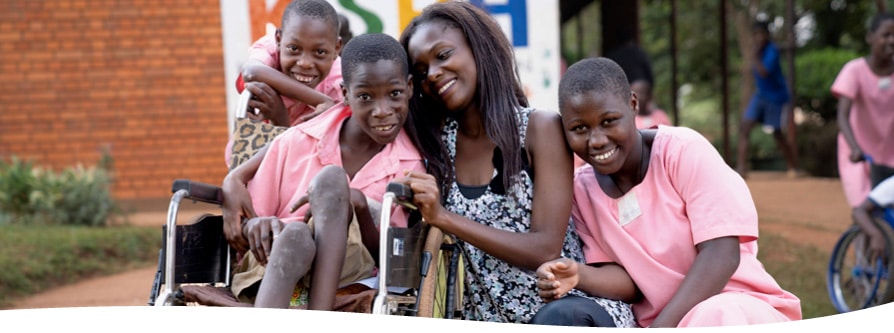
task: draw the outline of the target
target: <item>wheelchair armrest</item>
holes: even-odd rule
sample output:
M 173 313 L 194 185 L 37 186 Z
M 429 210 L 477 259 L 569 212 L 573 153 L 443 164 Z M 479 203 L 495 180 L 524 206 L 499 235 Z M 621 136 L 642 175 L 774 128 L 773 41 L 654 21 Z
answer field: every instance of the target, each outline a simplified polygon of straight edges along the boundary
M 186 198 L 207 203 L 220 205 L 222 203 L 223 195 L 222 190 L 219 186 L 183 179 L 178 179 L 173 182 L 172 193 L 176 193 L 180 190 L 186 190 L 187 194 Z

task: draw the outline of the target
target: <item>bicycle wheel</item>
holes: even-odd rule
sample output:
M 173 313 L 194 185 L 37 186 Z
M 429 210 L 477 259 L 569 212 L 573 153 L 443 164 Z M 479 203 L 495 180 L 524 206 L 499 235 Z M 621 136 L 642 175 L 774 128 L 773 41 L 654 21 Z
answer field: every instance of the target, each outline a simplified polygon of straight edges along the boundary
M 452 318 L 459 307 L 462 292 L 461 267 L 459 263 L 459 252 L 452 237 L 444 234 L 441 230 L 436 227 L 430 226 L 426 238 L 425 251 L 432 254 L 432 259 L 418 295 L 419 299 L 416 315 L 420 317 L 443 318 Z
M 890 228 L 882 227 L 885 240 L 885 258 L 870 258 L 866 255 L 869 244 L 868 235 L 861 230 L 858 226 L 854 225 L 845 232 L 834 247 L 829 265 L 827 280 L 828 291 L 833 305 L 839 313 L 858 310 L 890 302 L 894 291 L 890 278 L 890 273 L 894 268 L 893 264 L 894 252 Z

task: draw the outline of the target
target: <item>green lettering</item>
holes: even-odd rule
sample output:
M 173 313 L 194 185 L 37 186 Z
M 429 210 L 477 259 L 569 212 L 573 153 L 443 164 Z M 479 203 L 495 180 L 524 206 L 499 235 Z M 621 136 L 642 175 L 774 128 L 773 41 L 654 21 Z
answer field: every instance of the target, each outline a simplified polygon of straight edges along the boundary
M 365 23 L 367 27 L 366 33 L 383 33 L 383 24 L 379 17 L 373 13 L 355 4 L 353 0 L 338 0 L 339 4 L 343 7 L 353 12 L 361 17 Z

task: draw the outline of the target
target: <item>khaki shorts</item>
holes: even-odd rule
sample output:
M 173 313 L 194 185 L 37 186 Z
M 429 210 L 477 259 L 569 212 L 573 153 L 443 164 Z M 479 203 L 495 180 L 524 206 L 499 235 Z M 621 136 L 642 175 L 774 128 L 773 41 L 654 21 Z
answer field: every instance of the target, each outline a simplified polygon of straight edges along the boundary
M 371 255 L 363 244 L 356 212 L 353 219 L 349 225 L 344 263 L 342 267 L 338 286 L 343 286 L 356 281 L 367 278 L 373 275 L 375 263 Z M 234 268 L 231 286 L 231 291 L 240 301 L 253 303 L 258 288 L 251 288 L 260 282 L 264 275 L 265 267 L 258 262 L 250 250 Z M 311 285 L 312 269 L 299 282 L 299 289 L 308 290 Z M 307 226 L 313 231 L 313 219 L 312 217 Z M 299 221 L 294 223 L 303 223 Z

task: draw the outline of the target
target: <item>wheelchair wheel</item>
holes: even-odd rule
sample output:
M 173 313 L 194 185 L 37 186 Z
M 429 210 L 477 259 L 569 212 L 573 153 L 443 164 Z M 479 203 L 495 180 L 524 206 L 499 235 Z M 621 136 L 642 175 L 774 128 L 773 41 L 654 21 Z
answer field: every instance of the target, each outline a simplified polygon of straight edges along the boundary
M 828 291 L 832 302 L 837 311 L 841 313 L 863 309 L 890 302 L 894 296 L 894 287 L 891 280 L 891 273 L 894 269 L 894 238 L 891 229 L 886 225 L 880 225 L 885 241 L 885 258 L 869 258 L 867 254 L 869 245 L 868 235 L 858 226 L 854 225 L 843 234 L 834 247 L 828 269 L 827 280 Z
M 460 251 L 452 236 L 446 235 L 436 227 L 430 225 L 425 244 L 425 251 L 432 254 L 432 260 L 422 284 L 418 302 L 417 316 L 435 318 L 454 318 L 456 314 L 461 308 L 462 286 L 462 268 L 460 264 Z

